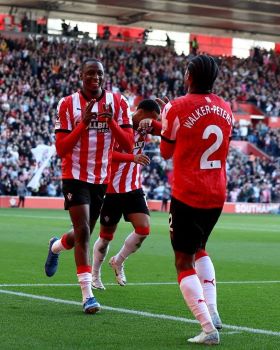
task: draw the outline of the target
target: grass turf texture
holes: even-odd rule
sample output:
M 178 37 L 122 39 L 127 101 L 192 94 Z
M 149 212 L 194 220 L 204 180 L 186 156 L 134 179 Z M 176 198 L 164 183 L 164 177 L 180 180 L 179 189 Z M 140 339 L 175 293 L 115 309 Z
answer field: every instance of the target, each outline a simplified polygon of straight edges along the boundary
M 65 232 L 69 229 L 68 213 L 63 211 L 18 209 L 0 209 L 0 260 L 1 264 L 0 277 L 0 302 L 1 306 L 0 329 L 0 349 L 7 349 L 122 349 L 199 349 L 205 346 L 187 344 L 186 339 L 200 333 L 199 324 L 167 319 L 154 318 L 149 315 L 130 314 L 116 308 L 177 317 L 193 320 L 192 316 L 186 307 L 176 282 L 175 270 L 173 266 L 173 255 L 169 240 L 167 213 L 151 213 L 152 232 L 139 251 L 128 259 L 126 263 L 127 287 L 121 287 L 115 284 L 114 275 L 107 262 L 109 257 L 117 252 L 131 228 L 129 223 L 121 222 L 103 269 L 102 281 L 108 287 L 105 292 L 95 291 L 95 295 L 104 308 L 99 315 L 86 315 L 82 314 L 80 289 L 78 285 L 62 286 L 40 286 L 36 284 L 77 284 L 73 252 L 65 252 L 61 254 L 58 272 L 52 279 L 45 276 L 44 267 L 50 237 Z M 221 332 L 221 349 L 256 350 L 280 349 L 280 335 L 260 334 L 254 333 L 255 329 L 280 332 L 280 309 L 278 300 L 280 292 L 280 283 L 260 283 L 264 281 L 280 281 L 280 269 L 279 259 L 280 241 L 279 216 L 223 215 L 211 236 L 208 245 L 208 250 L 215 264 L 218 284 L 219 309 L 223 322 L 228 325 L 244 327 L 240 329 L 226 328 Z M 33 299 L 42 296 L 73 302 L 69 304 L 47 300 Z M 92 239 L 91 246 L 99 233 L 97 225 Z M 14 295 L 3 293 L 3 291 L 23 293 L 25 295 Z M 171 284 L 152 285 L 152 283 L 170 282 Z M 11 286 L 14 284 L 30 284 L 30 286 Z M 227 283 L 250 281 L 255 283 Z M 34 298 L 24 296 L 34 294 Z

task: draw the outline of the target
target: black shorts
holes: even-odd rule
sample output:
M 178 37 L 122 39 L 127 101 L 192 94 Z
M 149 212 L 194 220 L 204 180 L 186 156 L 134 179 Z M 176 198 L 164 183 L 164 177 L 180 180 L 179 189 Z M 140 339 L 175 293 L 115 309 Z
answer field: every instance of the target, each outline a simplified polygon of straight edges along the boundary
M 197 208 L 191 207 L 173 197 L 171 199 L 169 221 L 171 242 L 174 250 L 175 251 L 183 252 L 191 255 L 196 253 L 198 249 L 205 248 L 206 243 L 210 234 L 214 227 L 222 211 L 222 208 L 212 208 L 208 209 L 204 208 Z
M 134 213 L 143 213 L 149 215 L 149 211 L 146 200 L 145 195 L 142 189 L 139 189 L 125 193 L 107 193 L 105 197 L 100 216 L 100 223 L 105 226 L 112 226 L 118 224 L 123 214 L 125 221 L 129 221 L 127 215 Z
M 107 187 L 107 185 L 101 184 L 93 184 L 78 180 L 73 179 L 66 179 L 62 181 L 62 189 L 64 196 L 65 200 L 64 205 L 66 211 L 71 207 L 85 204 L 90 204 L 90 215 L 92 220 L 97 220 L 100 214 L 100 213 Z

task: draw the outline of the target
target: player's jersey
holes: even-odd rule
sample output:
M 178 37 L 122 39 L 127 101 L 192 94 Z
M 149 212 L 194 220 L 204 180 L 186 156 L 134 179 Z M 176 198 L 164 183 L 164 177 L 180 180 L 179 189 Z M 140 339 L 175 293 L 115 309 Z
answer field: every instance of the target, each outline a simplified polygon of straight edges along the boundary
M 162 137 L 165 141 L 175 143 L 175 147 L 173 156 L 174 174 L 173 179 L 172 194 L 175 198 L 191 206 L 199 208 L 213 208 L 223 206 L 225 200 L 226 190 L 226 160 L 228 152 L 231 133 L 234 120 L 230 107 L 223 99 L 214 94 L 188 94 L 171 102 L 165 106 L 162 117 Z
M 135 190 L 141 188 L 141 176 L 140 171 L 141 165 L 133 162 L 122 162 L 112 161 L 112 169 L 110 181 L 107 190 L 108 193 L 124 193 Z M 143 153 L 143 151 L 147 137 L 147 133 L 144 131 L 139 132 L 134 130 L 134 143 L 133 154 L 135 155 Z M 118 147 L 114 150 L 118 151 Z
M 75 179 L 96 184 L 105 184 L 109 182 L 112 154 L 112 150 L 114 143 L 114 138 L 110 129 L 106 121 L 92 120 L 88 127 L 84 132 L 72 151 L 67 154 L 62 160 L 62 179 Z M 55 132 L 71 132 L 81 121 L 81 115 L 86 106 L 87 101 L 80 91 L 69 96 L 62 98 L 59 102 L 57 109 L 57 117 L 55 127 Z M 119 125 L 132 125 L 128 104 L 124 97 L 105 90 L 103 90 L 101 95 L 92 108 L 92 112 L 102 112 L 103 103 L 107 104 L 111 103 L 113 108 L 114 118 Z

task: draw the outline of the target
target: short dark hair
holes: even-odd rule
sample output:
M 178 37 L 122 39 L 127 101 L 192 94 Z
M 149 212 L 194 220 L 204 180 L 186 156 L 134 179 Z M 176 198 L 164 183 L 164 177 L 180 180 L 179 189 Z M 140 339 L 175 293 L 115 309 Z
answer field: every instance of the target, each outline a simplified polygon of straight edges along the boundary
M 83 70 L 84 66 L 89 63 L 99 63 L 103 65 L 101 61 L 99 59 L 93 58 L 88 58 L 84 60 L 81 65 L 81 70 Z
M 217 64 L 214 58 L 210 56 L 206 55 L 198 55 L 189 62 L 188 66 L 188 70 L 193 80 L 193 84 L 199 92 L 204 93 L 211 92 L 215 81 L 217 77 L 219 69 Z
M 155 100 L 149 99 L 144 99 L 138 104 L 137 109 L 137 110 L 142 109 L 148 112 L 154 112 L 154 111 L 158 114 L 160 114 L 160 109 L 159 105 Z

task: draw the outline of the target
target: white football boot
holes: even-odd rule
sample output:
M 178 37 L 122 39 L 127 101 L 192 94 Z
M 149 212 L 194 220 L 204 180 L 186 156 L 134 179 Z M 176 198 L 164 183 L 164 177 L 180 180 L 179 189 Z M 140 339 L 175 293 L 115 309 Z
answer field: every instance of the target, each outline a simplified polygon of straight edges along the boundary
M 92 276 L 92 288 L 95 289 L 104 290 L 106 289 L 102 282 L 101 277 L 101 276 L 102 275 L 98 274 L 93 273 Z
M 109 260 L 109 264 L 112 268 L 114 270 L 117 282 L 120 286 L 125 286 L 127 282 L 124 270 L 124 264 L 118 265 L 117 265 L 115 261 L 115 257 L 114 256 Z
M 189 338 L 187 341 L 191 343 L 203 344 L 210 345 L 218 345 L 220 342 L 219 334 L 217 330 L 213 330 L 212 332 L 208 333 L 207 333 L 203 331 L 197 336 L 192 338 Z
M 211 315 L 211 317 L 213 324 L 218 331 L 222 330 L 222 322 L 220 317 L 218 313 L 215 313 Z

